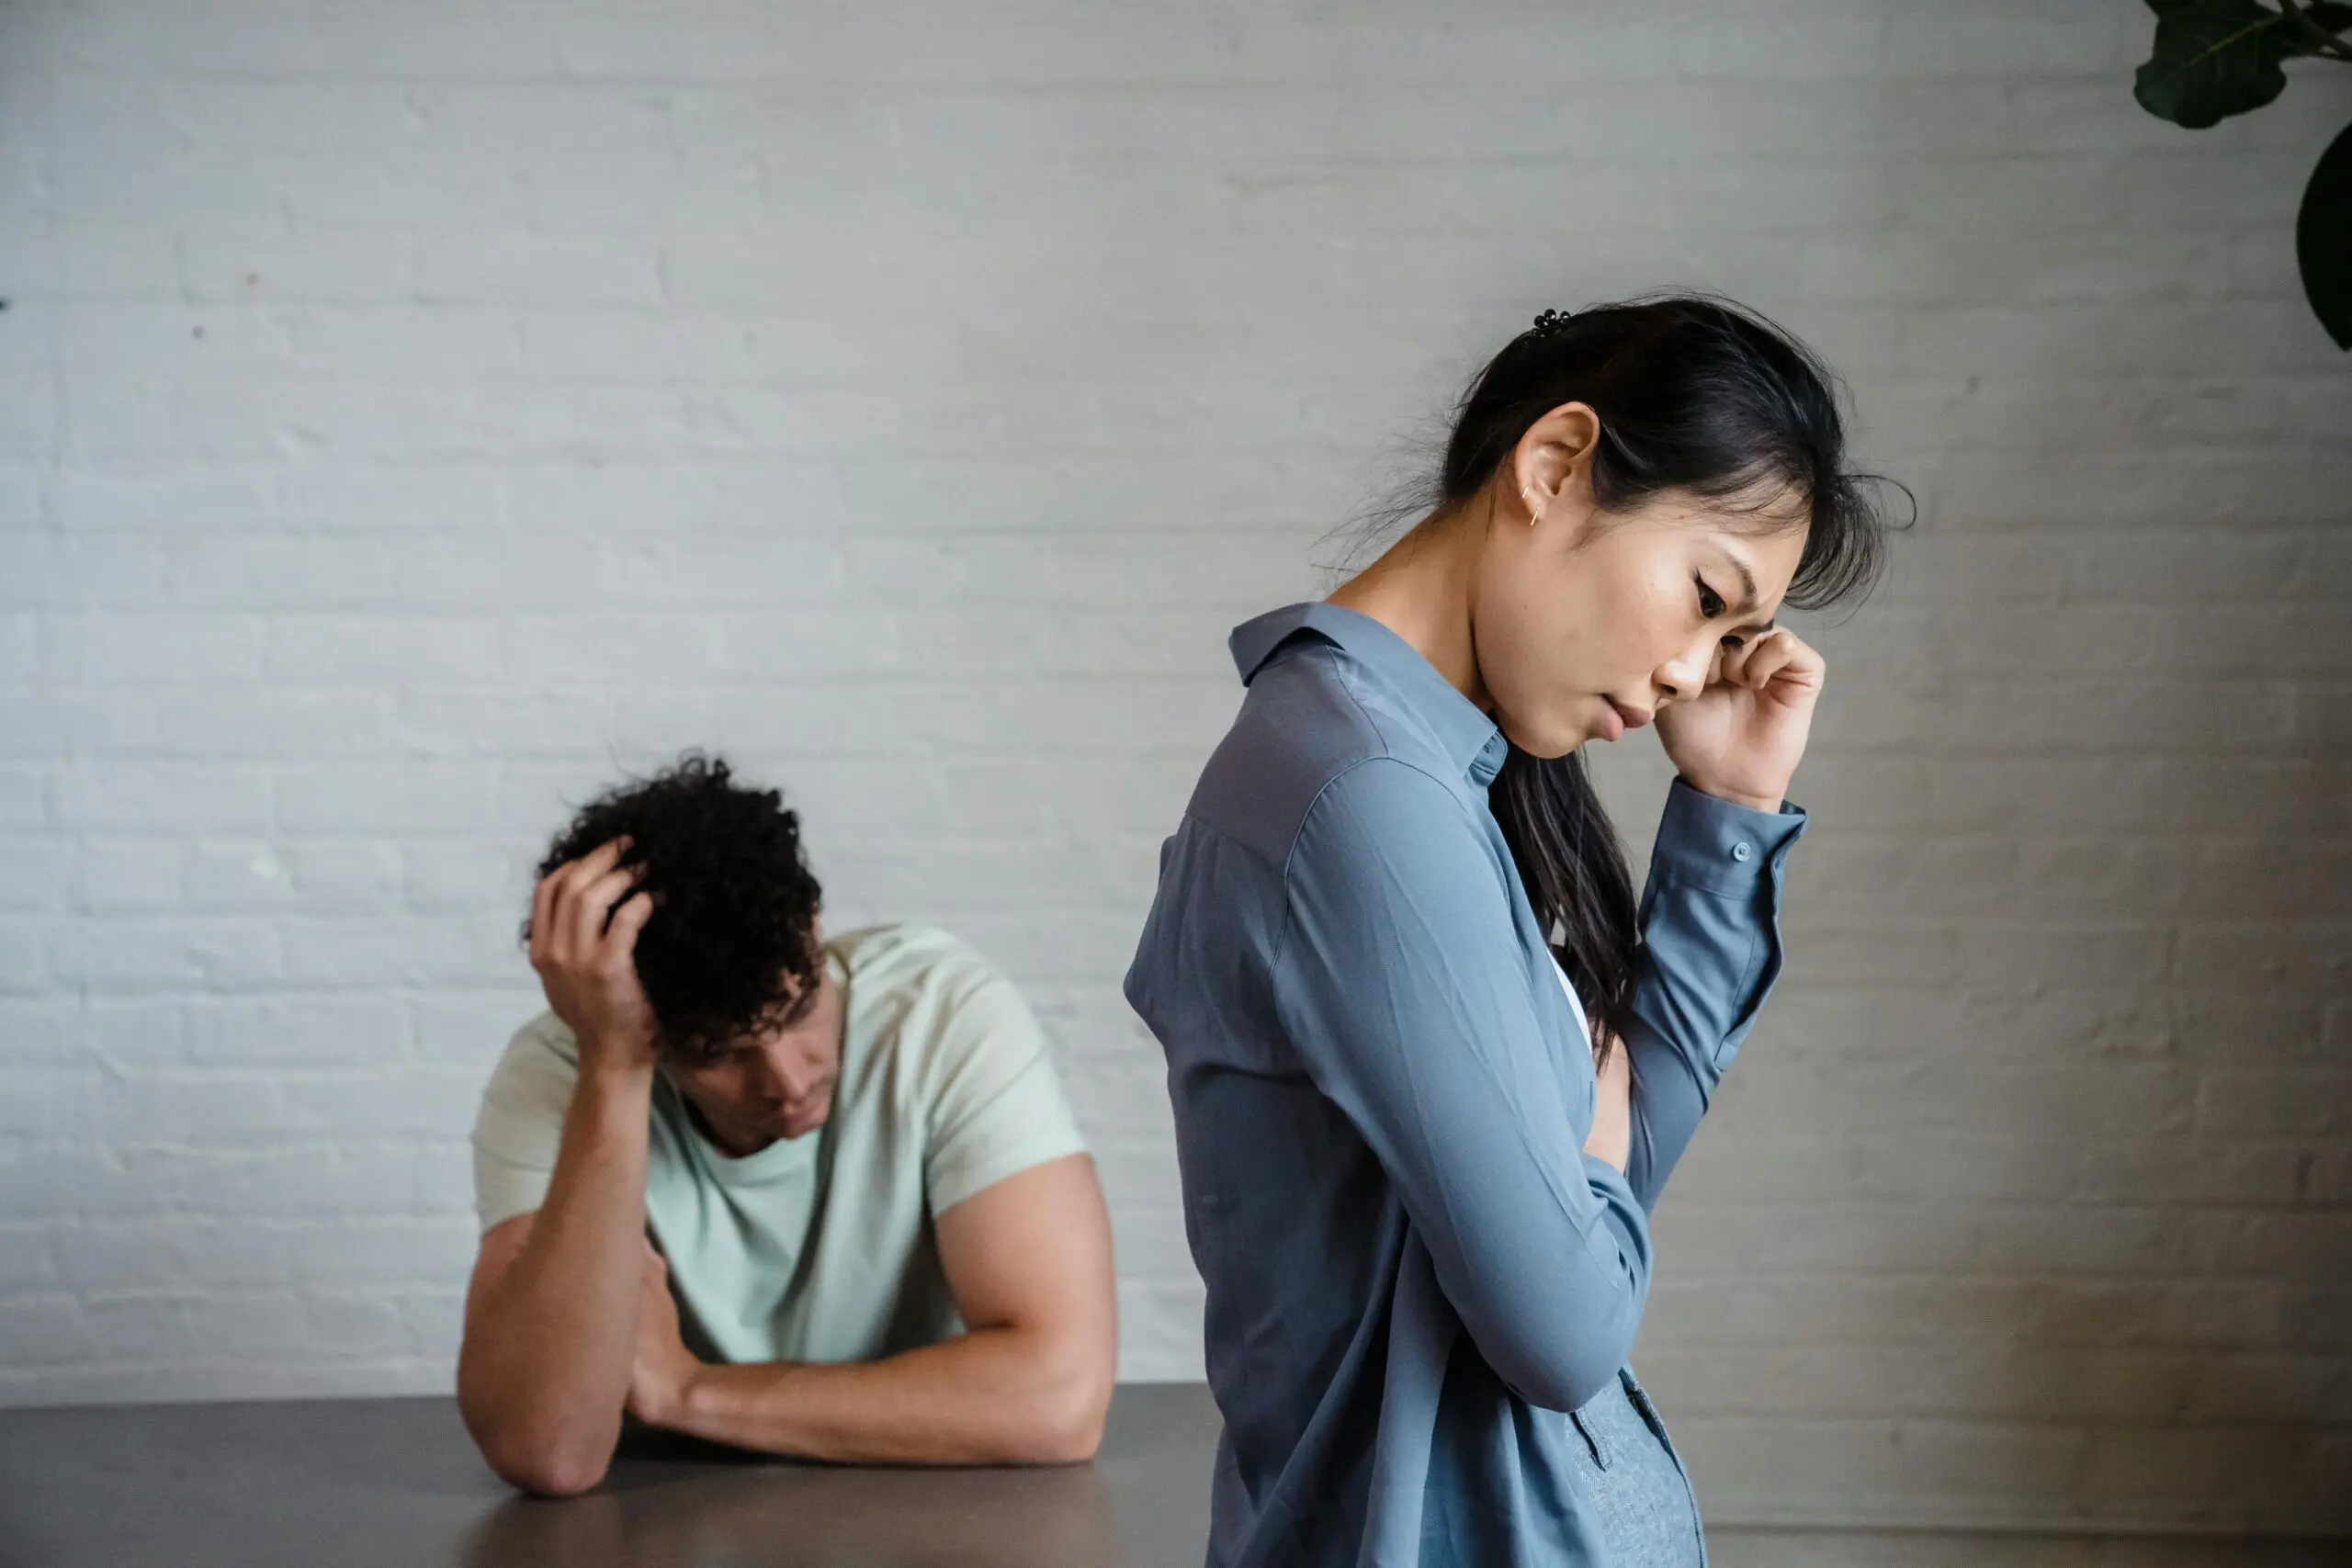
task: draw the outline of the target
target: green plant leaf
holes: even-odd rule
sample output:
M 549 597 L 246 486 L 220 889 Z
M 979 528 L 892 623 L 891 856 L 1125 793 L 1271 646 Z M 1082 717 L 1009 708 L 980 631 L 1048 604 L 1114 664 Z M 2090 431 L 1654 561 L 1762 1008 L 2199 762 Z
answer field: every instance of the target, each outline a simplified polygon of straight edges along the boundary
M 2300 273 L 2311 307 L 2337 346 L 2352 352 L 2352 126 L 2347 126 L 2324 151 L 2308 183 L 2299 212 L 2296 231 L 2296 248 Z
M 2158 18 L 2151 58 L 2136 73 L 2134 96 L 2148 112 L 2188 129 L 2204 129 L 2231 115 L 2247 112 L 2275 99 L 2286 85 L 2281 62 L 2291 48 L 2284 16 L 2251 0 L 2150 0 Z
M 2301 6 L 2304 19 L 2324 32 L 2338 36 L 2338 42 L 2352 44 L 2352 38 L 2345 37 L 2347 27 L 2352 27 L 2352 4 L 2342 0 L 2308 0 Z M 2281 33 L 2287 53 L 2291 57 L 2341 58 L 2331 53 L 2323 43 L 2313 39 L 2307 29 L 2290 24 Z

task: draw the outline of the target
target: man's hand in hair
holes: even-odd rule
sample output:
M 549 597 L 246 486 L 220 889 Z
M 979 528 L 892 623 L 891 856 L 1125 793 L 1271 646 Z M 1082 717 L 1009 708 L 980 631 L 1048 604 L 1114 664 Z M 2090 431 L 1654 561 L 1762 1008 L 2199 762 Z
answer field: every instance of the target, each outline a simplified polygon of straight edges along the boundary
M 620 864 L 628 841 L 617 839 L 560 866 L 539 881 L 534 894 L 528 953 L 553 1012 L 571 1029 L 579 1043 L 582 1072 L 650 1072 L 654 1065 L 657 1024 L 635 970 L 634 951 L 638 936 L 654 908 L 651 895 L 635 889 L 637 873 Z

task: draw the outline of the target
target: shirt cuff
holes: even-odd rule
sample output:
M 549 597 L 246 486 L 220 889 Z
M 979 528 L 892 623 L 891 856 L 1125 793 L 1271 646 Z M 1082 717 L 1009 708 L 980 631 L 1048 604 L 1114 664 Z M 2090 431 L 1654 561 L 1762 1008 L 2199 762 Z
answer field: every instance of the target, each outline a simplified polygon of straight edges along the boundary
M 1754 890 L 1770 871 L 1777 872 L 1810 818 L 1803 807 L 1784 800 L 1777 813 L 1769 813 L 1715 797 L 1690 787 L 1678 777 L 1672 784 L 1653 850 L 1652 876 L 1735 896 Z

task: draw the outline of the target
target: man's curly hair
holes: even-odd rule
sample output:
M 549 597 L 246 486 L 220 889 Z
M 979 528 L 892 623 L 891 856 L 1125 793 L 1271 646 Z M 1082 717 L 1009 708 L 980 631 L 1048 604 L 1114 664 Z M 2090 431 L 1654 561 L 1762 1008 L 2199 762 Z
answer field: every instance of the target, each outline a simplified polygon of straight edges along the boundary
M 637 973 L 659 1026 L 662 1053 L 686 1065 L 707 1064 L 786 1015 L 793 1000 L 816 980 L 822 953 L 813 932 L 822 890 L 802 858 L 797 816 L 783 807 L 781 792 L 740 785 L 725 760 L 689 750 L 672 765 L 646 777 L 624 782 L 584 805 L 553 842 L 537 871 L 541 876 L 620 836 L 631 840 L 621 864 L 639 869 L 638 887 L 653 895 L 655 906 L 634 948 Z

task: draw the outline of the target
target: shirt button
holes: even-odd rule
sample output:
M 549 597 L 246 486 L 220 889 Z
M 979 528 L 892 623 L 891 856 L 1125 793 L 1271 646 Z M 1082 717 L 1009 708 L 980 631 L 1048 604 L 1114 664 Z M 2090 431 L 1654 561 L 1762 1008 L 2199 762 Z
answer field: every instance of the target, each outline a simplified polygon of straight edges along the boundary
M 1751 859 L 1753 852 L 1750 844 L 1745 841 L 1735 842 L 1731 852 L 1732 855 L 1736 862 L 1745 863 Z

